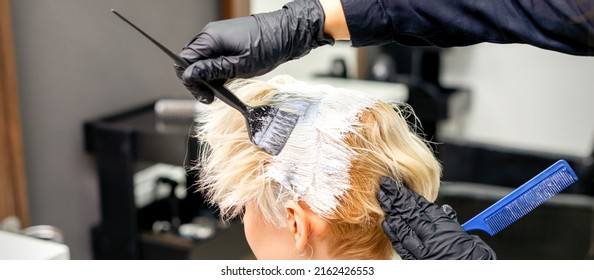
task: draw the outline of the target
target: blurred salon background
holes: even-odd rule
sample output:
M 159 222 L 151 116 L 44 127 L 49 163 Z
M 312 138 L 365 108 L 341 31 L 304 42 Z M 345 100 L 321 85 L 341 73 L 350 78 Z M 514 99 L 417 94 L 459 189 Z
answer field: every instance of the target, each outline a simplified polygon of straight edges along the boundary
M 0 0 L 0 155 L 0 259 L 252 259 L 240 221 L 220 222 L 215 211 L 191 187 L 197 175 L 184 169 L 188 151 L 198 144 L 187 140 L 193 113 L 200 109 L 177 78 L 169 58 L 109 11 L 114 8 L 176 53 L 210 21 L 279 9 L 284 2 L 268 0 L 168 0 L 76 0 Z M 477 232 L 497 253 L 500 259 L 594 259 L 594 79 L 594 57 L 576 57 L 522 45 L 481 44 L 462 48 L 408 48 L 397 44 L 355 49 L 347 42 L 338 42 L 332 47 L 320 47 L 299 60 L 288 62 L 266 75 L 289 74 L 301 80 L 362 90 L 384 99 L 408 102 L 416 112 L 426 138 L 430 140 L 445 170 L 438 203 L 451 203 L 463 223 L 559 159 L 567 160 L 581 180 L 494 237 Z

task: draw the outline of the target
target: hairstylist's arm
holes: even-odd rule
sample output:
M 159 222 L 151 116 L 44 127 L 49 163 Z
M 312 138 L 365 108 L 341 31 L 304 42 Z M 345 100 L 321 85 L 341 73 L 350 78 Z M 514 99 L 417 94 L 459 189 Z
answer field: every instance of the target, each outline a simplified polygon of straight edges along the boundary
M 451 259 L 474 260 L 487 260 L 496 259 L 495 252 L 483 241 L 477 236 L 469 235 L 456 220 L 456 212 L 448 205 L 441 207 L 428 201 L 423 197 L 406 188 L 401 184 L 387 178 L 382 178 L 380 182 L 380 191 L 378 195 L 378 199 L 385 213 L 385 219 L 382 225 L 384 231 L 389 237 L 396 252 L 404 259 Z
M 296 0 L 285 5 L 282 9 L 268 13 L 255 14 L 251 16 L 226 20 L 211 22 L 183 48 L 180 56 L 188 61 L 191 65 L 185 70 L 176 65 L 177 74 L 191 93 L 199 100 L 204 103 L 210 103 L 214 100 L 210 93 L 200 90 L 199 80 L 214 80 L 227 79 L 235 77 L 248 77 L 262 75 L 272 70 L 284 62 L 306 55 L 314 48 L 334 42 L 333 36 L 347 36 L 344 32 L 346 24 L 339 0 Z M 324 19 L 328 19 L 330 34 L 325 34 Z M 333 15 L 329 16 L 324 14 L 324 7 Z M 336 15 L 343 17 L 335 19 Z M 344 29 L 340 29 L 341 23 Z

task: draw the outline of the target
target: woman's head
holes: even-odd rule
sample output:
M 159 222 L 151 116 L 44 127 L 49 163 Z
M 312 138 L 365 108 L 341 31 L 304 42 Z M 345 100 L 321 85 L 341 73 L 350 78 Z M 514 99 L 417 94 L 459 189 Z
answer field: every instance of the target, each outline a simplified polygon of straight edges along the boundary
M 280 106 L 297 102 L 307 102 L 309 106 L 306 112 L 299 120 L 281 153 L 273 157 L 250 142 L 242 114 L 220 102 L 214 102 L 199 118 L 199 136 L 206 145 L 199 164 L 202 179 L 199 187 L 213 204 L 219 207 L 223 217 L 232 218 L 244 214 L 247 241 L 258 258 L 292 258 L 309 248 L 314 249 L 314 257 L 348 259 L 375 259 L 390 258 L 392 254 L 391 244 L 381 229 L 383 213 L 376 198 L 380 177 L 385 176 L 401 181 L 408 187 L 433 201 L 436 197 L 439 184 L 440 167 L 426 143 L 409 128 L 404 114 L 411 114 L 404 106 L 392 106 L 363 93 L 328 86 L 304 84 L 283 76 L 267 82 L 252 80 L 237 80 L 228 85 L 243 101 L 252 106 L 274 103 Z

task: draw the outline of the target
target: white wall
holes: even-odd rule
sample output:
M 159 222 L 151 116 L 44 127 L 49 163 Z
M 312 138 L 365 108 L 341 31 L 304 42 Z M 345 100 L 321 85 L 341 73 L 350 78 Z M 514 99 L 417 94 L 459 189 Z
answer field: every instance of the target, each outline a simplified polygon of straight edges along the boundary
M 355 48 L 350 47 L 350 43 L 346 42 L 336 42 L 333 47 L 326 46 L 317 48 L 313 50 L 307 55 L 299 59 L 287 62 L 281 65 L 273 71 L 263 77 L 263 78 L 281 74 L 288 74 L 299 80 L 307 80 L 316 74 L 329 73 L 332 61 L 337 58 L 343 58 L 347 65 L 347 69 L 349 77 L 355 77 L 357 72 L 356 63 L 357 65 L 357 57 Z M 280 9 L 283 5 L 289 1 L 254 0 L 250 0 L 250 7 L 251 13 L 259 13 L 272 11 Z
M 110 12 L 113 7 L 173 50 L 178 50 L 209 21 L 214 20 L 218 13 L 218 1 L 179 0 L 173 1 L 147 0 L 19 0 L 11 2 L 11 6 L 17 62 L 31 220 L 33 225 L 46 224 L 56 226 L 64 230 L 66 243 L 71 248 L 71 257 L 75 259 L 91 259 L 90 242 L 90 228 L 99 221 L 98 184 L 93 156 L 84 153 L 82 122 L 136 106 L 143 105 L 155 99 L 166 97 L 190 97 L 175 75 L 170 59 Z
M 453 113 L 458 116 L 444 126 L 443 134 L 473 141 L 529 150 L 541 151 L 579 156 L 585 156 L 591 153 L 594 148 L 594 57 L 579 57 L 552 52 L 525 45 L 506 45 L 480 44 L 475 46 L 450 49 L 444 53 L 442 83 L 449 85 L 463 85 L 471 90 L 469 109 Z

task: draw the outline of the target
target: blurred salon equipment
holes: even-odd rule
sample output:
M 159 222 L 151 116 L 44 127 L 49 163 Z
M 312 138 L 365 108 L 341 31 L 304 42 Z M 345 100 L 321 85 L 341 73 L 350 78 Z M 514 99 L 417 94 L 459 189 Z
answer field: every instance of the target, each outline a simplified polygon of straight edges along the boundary
M 64 238 L 62 230 L 54 226 L 46 225 L 36 225 L 21 229 L 21 224 L 19 218 L 10 216 L 0 221 L 0 260 L 66 260 L 70 259 L 70 250 L 68 246 L 64 244 Z
M 118 113 L 84 123 L 85 150 L 94 155 L 98 174 L 100 191 L 101 222 L 92 229 L 93 253 L 94 259 L 240 259 L 251 258 L 251 252 L 245 240 L 242 224 L 237 221 L 222 223 L 214 209 L 209 207 L 199 193 L 195 192 L 193 187 L 198 179 L 196 172 L 186 172 L 184 165 L 188 143 L 200 146 L 199 142 L 187 142 L 194 115 L 201 108 L 197 101 L 182 99 L 178 100 L 166 99 L 149 103 Z
M 360 55 L 360 78 L 365 79 L 405 85 L 408 89 L 408 97 L 405 101 L 412 106 L 422 126 L 425 138 L 431 141 L 437 140 L 437 126 L 440 121 L 448 117 L 448 100 L 453 93 L 466 91 L 465 89 L 444 87 L 439 80 L 439 76 L 441 68 L 440 61 L 441 49 L 429 47 L 415 48 L 407 47 L 395 44 L 366 48 Z M 413 122 L 416 120 L 408 120 Z

